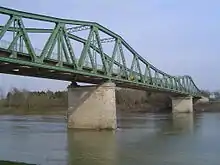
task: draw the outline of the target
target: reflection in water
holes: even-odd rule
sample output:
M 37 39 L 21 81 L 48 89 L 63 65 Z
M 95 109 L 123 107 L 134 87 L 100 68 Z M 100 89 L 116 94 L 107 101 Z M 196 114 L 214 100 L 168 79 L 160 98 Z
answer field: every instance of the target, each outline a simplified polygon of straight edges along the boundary
M 174 135 L 189 134 L 194 132 L 195 122 L 197 121 L 195 118 L 194 114 L 189 113 L 185 113 L 183 114 L 173 114 L 167 115 L 162 121 L 161 119 L 158 121 L 154 121 L 155 126 L 158 130 L 157 133 L 161 134 Z
M 24 162 L 43 165 L 100 165 L 104 164 L 109 165 L 140 165 L 144 164 L 155 165 L 187 165 L 191 164 L 196 165 L 217 165 L 220 161 L 220 149 L 219 145 L 220 133 L 218 127 L 220 124 L 220 113 L 206 113 L 198 115 L 190 114 L 142 114 L 132 114 L 125 116 L 121 116 L 119 120 L 119 129 L 116 131 L 85 131 L 67 130 L 65 120 L 62 118 L 51 117 L 47 118 L 32 116 L 21 117 L 15 116 L 0 116 L 0 160 L 7 160 Z
M 101 132 L 93 131 L 70 131 L 69 129 L 68 134 L 68 160 L 70 164 L 85 165 L 90 164 L 99 165 L 103 165 L 103 164 L 107 165 L 111 165 L 115 164 L 116 158 L 116 145 L 115 132 L 113 131 L 99 131 Z
M 173 124 L 173 128 L 180 131 L 181 132 L 187 133 L 191 132 L 191 134 L 194 130 L 194 114 L 192 113 L 184 113 L 182 114 L 175 114 L 171 115 L 173 116 L 172 120 Z

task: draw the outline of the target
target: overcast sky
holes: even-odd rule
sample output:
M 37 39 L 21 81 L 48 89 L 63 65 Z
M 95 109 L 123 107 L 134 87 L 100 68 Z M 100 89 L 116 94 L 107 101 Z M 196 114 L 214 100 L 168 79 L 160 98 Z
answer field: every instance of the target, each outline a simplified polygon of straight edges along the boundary
M 85 20 L 94 21 L 99 23 L 119 34 L 142 56 L 148 61 L 158 68 L 173 75 L 183 75 L 187 74 L 192 76 L 199 88 L 213 90 L 220 89 L 220 38 L 220 1 L 216 0 L 137 0 L 87 0 L 38 0 L 34 1 L 28 0 L 1 0 L 0 5 L 6 7 L 42 14 L 64 18 Z M 46 89 L 56 90 L 65 89 L 68 83 L 60 81 L 31 78 L 15 76 L 0 75 L 0 87 L 5 89 L 5 91 L 13 87 L 25 88 L 33 90 L 48 90 Z

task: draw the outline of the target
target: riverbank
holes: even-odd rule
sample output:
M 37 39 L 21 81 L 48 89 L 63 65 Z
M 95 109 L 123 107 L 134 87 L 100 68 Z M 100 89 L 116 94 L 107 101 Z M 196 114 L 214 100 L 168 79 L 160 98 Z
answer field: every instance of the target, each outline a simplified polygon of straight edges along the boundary
M 53 91 L 45 91 L 47 92 L 41 91 L 34 92 L 23 90 L 19 90 L 15 88 L 12 91 L 7 94 L 7 97 L 0 100 L 0 114 L 5 114 L 26 115 L 65 115 L 68 107 L 67 106 L 67 92 L 65 91 L 51 92 Z
M 68 107 L 68 100 L 67 91 L 51 92 L 53 91 L 41 92 L 32 92 L 23 90 L 13 89 L 11 93 L 10 91 L 5 99 L 0 100 L 0 114 L 5 114 L 28 115 L 66 115 Z M 122 89 L 118 88 L 115 93 L 116 97 L 116 103 L 117 111 L 130 112 L 154 112 L 161 111 L 168 108 L 169 104 L 169 100 L 166 95 L 158 94 L 152 94 L 145 91 L 141 91 L 130 89 Z
M 36 108 L 38 107 L 31 109 L 29 109 L 21 107 L 0 107 L 0 115 L 12 115 L 10 114 L 17 115 L 52 115 L 65 116 L 67 111 L 67 109 L 63 107 L 44 108 Z
M 65 116 L 68 108 L 68 100 L 67 91 L 62 91 L 54 92 L 50 91 L 44 92 L 33 92 L 22 90 L 14 89 L 10 92 L 9 92 L 6 98 L 0 100 L 0 114 L 28 115 L 60 115 Z M 116 106 L 118 112 L 125 112 L 129 113 L 136 112 L 145 113 L 149 112 L 151 113 L 168 112 L 172 111 L 171 105 L 171 101 L 168 95 L 155 93 L 149 93 L 149 92 L 130 89 L 120 89 L 119 87 L 116 91 Z M 220 111 L 220 102 L 213 101 L 208 103 L 199 103 L 194 105 L 195 112 L 216 112 Z
M 65 116 L 67 111 L 67 108 L 63 107 L 43 108 L 27 109 L 23 108 L 3 107 L 5 108 L 0 107 L 0 115 L 7 115 L 11 114 L 16 115 L 52 115 Z M 155 105 L 151 105 L 146 103 L 147 104 L 140 104 L 135 106 L 130 107 L 122 105 L 117 105 L 117 110 L 118 112 L 135 113 L 159 113 L 163 112 L 163 113 L 167 112 L 171 112 L 171 108 L 161 107 L 156 107 Z M 202 103 L 195 105 L 194 106 L 194 112 L 199 112 L 197 113 L 204 112 L 220 112 L 220 102 L 212 102 L 208 103 Z
M 203 103 L 199 103 L 194 105 L 194 111 L 197 112 L 220 112 L 220 101 L 209 101 L 211 102 Z

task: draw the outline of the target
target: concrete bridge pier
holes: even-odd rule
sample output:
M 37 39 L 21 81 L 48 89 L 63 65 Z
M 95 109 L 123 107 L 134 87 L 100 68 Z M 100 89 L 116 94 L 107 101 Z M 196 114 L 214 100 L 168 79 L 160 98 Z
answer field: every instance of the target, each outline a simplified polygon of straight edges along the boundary
M 68 124 L 68 128 L 83 129 L 117 129 L 116 110 L 115 87 L 115 83 L 111 83 L 107 82 L 109 83 L 104 83 L 100 85 L 84 86 L 79 86 L 73 83 L 68 87 L 68 111 L 67 116 Z
M 189 113 L 193 112 L 193 97 L 191 96 L 188 96 L 184 97 L 173 97 L 171 98 L 172 102 L 172 112 L 175 113 Z

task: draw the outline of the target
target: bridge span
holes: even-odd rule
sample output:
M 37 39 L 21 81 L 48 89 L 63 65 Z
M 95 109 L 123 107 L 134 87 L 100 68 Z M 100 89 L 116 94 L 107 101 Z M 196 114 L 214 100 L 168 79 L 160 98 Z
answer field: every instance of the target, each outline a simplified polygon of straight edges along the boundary
M 63 19 L 6 8 L 0 6 L 0 73 L 37 77 L 62 80 L 72 82 L 68 89 L 69 100 L 68 121 L 69 127 L 76 128 L 117 128 L 116 116 L 115 95 L 115 86 L 124 87 L 156 92 L 160 92 L 169 94 L 172 100 L 173 112 L 193 112 L 193 99 L 201 98 L 201 93 L 191 77 L 187 75 L 181 76 L 173 76 L 158 69 L 136 52 L 122 37 L 101 25 L 95 22 Z M 75 82 L 80 82 L 98 84 L 94 86 L 78 87 Z

